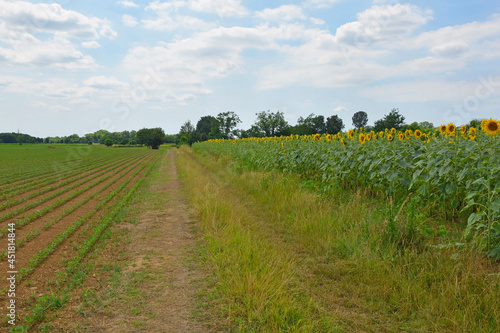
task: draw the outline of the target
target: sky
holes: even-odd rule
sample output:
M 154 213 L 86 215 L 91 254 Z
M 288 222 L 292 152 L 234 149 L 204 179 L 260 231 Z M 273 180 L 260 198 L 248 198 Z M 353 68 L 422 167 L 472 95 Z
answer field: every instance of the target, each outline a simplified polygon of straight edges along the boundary
M 452 122 L 459 125 L 478 118 L 500 118 L 500 3 L 491 0 L 393 1 L 304 0 L 299 1 L 225 0 L 123 0 L 119 1 L 95 0 L 26 1 L 0 0 L 0 132 L 19 132 L 41 137 L 91 133 L 99 130 L 118 131 L 160 127 L 170 134 L 175 134 L 188 119 L 194 124 L 203 116 L 233 111 L 241 118 L 240 129 L 250 129 L 259 111 L 284 112 L 288 124 L 295 125 L 298 119 L 309 115 L 340 116 L 347 128 L 352 128 L 352 115 L 359 110 L 367 112 L 370 125 L 397 107 L 408 123 L 430 121 L 436 126 Z

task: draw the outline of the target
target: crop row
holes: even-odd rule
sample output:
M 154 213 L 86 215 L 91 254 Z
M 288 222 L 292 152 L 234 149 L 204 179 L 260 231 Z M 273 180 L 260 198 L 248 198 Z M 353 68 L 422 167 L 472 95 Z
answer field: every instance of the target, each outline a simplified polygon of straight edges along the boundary
M 25 192 L 45 186 L 49 184 L 53 184 L 58 181 L 86 172 L 91 172 L 94 168 L 98 168 L 109 164 L 113 161 L 117 163 L 120 161 L 125 161 L 131 157 L 126 155 L 124 156 L 117 156 L 118 158 L 112 160 L 103 158 L 92 159 L 79 161 L 79 163 L 70 167 L 60 165 L 66 165 L 63 163 L 47 163 L 47 165 L 51 171 L 40 174 L 36 174 L 35 176 L 30 178 L 26 177 L 17 182 L 12 182 L 2 188 L 0 192 L 0 200 L 4 200 L 16 196 Z M 13 179 L 10 175 L 6 179 Z M 25 168 L 21 167 L 19 168 L 23 169 Z
M 39 264 L 53 252 L 54 252 L 59 245 L 97 212 L 107 205 L 116 195 L 126 188 L 126 185 L 138 174 L 146 168 L 147 164 L 143 163 L 141 167 L 135 171 L 133 175 L 129 177 L 120 184 L 119 187 L 114 190 L 105 197 L 90 211 L 83 217 L 79 219 L 73 224 L 68 227 L 65 231 L 53 238 L 53 240 L 43 249 L 39 251 L 36 256 L 29 260 L 27 266 L 19 270 L 19 279 L 25 278 L 31 274 Z
M 44 224 L 43 227 L 45 230 L 65 217 L 73 213 L 79 208 L 91 200 L 96 198 L 104 191 L 131 172 L 135 168 L 137 168 L 136 160 L 134 160 L 134 164 L 127 164 L 118 169 L 114 170 L 114 174 L 119 176 L 110 181 L 104 186 L 100 188 L 96 191 L 90 194 L 70 208 L 65 210 L 54 219 Z M 29 216 L 17 222 L 16 227 L 23 226 L 41 217 L 41 214 L 49 212 L 55 209 L 54 204 L 44 208 L 38 212 Z M 69 197 L 62 201 L 66 202 L 87 190 L 93 188 L 99 184 L 111 178 L 112 174 L 107 176 L 89 185 L 83 189 L 74 193 Z M 30 241 L 40 234 L 41 230 L 36 228 L 24 237 L 24 238 L 17 241 L 16 246 L 19 250 L 25 243 Z M 0 259 L 4 258 L 6 254 L 5 250 L 4 252 L 0 254 Z M 5 235 L 6 230 L 0 231 L 0 235 Z M 60 201 L 55 203 L 60 204 Z
M 85 178 L 69 186 L 63 188 L 55 192 L 45 196 L 37 200 L 0 216 L 0 223 L 12 217 L 39 206 L 44 203 L 50 200 L 58 197 L 85 184 L 106 174 L 111 173 L 106 177 L 101 179 L 74 192 L 70 195 L 64 198 L 59 199 L 50 205 L 34 213 L 20 221 L 16 221 L 16 226 L 20 226 L 29 223 L 25 221 L 30 221 L 42 216 L 48 212 L 70 200 L 83 192 L 88 190 L 97 184 L 112 176 L 111 170 L 113 170 L 113 165 L 97 173 L 91 174 Z M 0 236 L 4 235 L 4 231 L 0 231 Z M 121 171 L 126 165 L 120 168 Z M 128 162 L 132 163 L 134 160 Z M 136 158 L 137 161 L 140 158 Z
M 16 197 L 15 199 L 11 199 L 4 202 L 0 205 L 0 211 L 4 210 L 15 205 L 19 204 L 43 194 L 52 191 L 79 180 L 95 175 L 101 171 L 105 170 L 109 170 L 118 165 L 125 164 L 137 157 L 129 157 L 115 161 L 112 163 L 101 163 L 97 165 L 92 165 L 82 168 L 77 169 L 68 174 L 63 179 L 63 175 L 57 175 L 49 178 L 43 181 L 30 183 L 30 186 L 18 188 L 15 190 L 10 192 L 3 197 L 6 198 Z M 29 194 L 22 197 L 19 197 L 22 193 L 32 190 Z

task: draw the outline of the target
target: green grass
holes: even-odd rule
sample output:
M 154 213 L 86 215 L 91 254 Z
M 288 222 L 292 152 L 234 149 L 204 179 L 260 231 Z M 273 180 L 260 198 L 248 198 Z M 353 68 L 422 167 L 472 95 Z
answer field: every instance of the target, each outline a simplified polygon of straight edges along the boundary
M 274 172 L 247 171 L 235 162 L 197 155 L 182 148 L 178 163 L 188 195 L 198 213 L 199 225 L 203 238 L 199 246 L 199 258 L 211 273 L 210 285 L 202 298 L 204 309 L 212 314 L 212 321 L 232 332 L 357 332 L 362 331 L 385 332 L 407 331 L 412 332 L 494 332 L 500 330 L 500 298 L 499 267 L 467 246 L 456 245 L 454 225 L 445 225 L 449 233 L 427 227 L 428 217 L 416 211 L 411 202 L 395 207 L 390 204 L 362 193 L 336 190 L 321 194 L 311 190 L 312 184 L 305 185 L 299 178 Z

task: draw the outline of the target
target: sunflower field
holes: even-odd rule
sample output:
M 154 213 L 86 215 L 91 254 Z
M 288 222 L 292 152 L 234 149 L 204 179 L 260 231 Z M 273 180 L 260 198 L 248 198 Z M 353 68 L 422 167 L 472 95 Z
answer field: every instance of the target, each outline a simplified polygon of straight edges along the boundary
M 409 200 L 432 213 L 441 214 L 447 219 L 452 219 L 464 223 L 464 237 L 473 241 L 494 259 L 500 259 L 500 135 L 500 120 L 482 120 L 481 128 L 463 126 L 458 127 L 453 124 L 444 125 L 432 130 L 398 131 L 394 128 L 379 132 L 359 130 L 350 130 L 345 133 L 303 136 L 294 135 L 277 137 L 253 138 L 230 140 L 212 140 L 192 145 L 196 151 L 237 160 L 252 168 L 270 170 L 279 170 L 285 173 L 297 174 L 304 178 L 320 182 L 325 189 L 336 187 L 343 189 L 362 189 L 370 195 L 384 196 L 399 204 Z

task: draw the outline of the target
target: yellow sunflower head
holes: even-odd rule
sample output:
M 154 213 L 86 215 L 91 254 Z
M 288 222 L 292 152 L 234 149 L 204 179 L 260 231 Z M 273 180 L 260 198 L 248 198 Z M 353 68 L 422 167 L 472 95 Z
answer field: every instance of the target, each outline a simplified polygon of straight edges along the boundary
M 410 139 L 412 135 L 413 134 L 411 130 L 406 130 L 404 136 L 405 134 L 406 139 Z
M 378 134 L 379 137 L 382 138 L 383 138 L 385 133 L 383 132 L 385 131 L 380 131 Z
M 461 131 L 462 133 L 466 133 L 467 131 L 467 126 L 466 125 L 462 125 L 461 127 Z
M 320 134 L 315 134 L 313 137 L 313 138 L 315 141 L 319 141 L 321 139 Z
M 500 122 L 491 118 L 485 122 L 484 131 L 485 131 L 487 135 L 495 136 L 499 134 L 500 132 Z
M 477 135 L 477 131 L 476 128 L 472 127 L 469 129 L 469 133 L 475 135 Z
M 393 141 L 394 138 L 392 134 L 388 134 L 387 136 L 387 140 L 389 141 Z
M 366 138 L 364 134 L 360 134 L 359 136 L 359 140 L 361 144 L 365 144 L 366 140 Z
M 414 134 L 417 139 L 421 137 L 422 136 L 422 132 L 418 129 L 417 129 Z
M 455 136 L 456 128 L 456 126 L 452 123 L 451 123 L 446 126 L 446 134 L 450 136 Z
M 396 129 L 395 128 L 391 128 L 390 132 L 393 134 L 397 133 L 396 132 Z
M 351 129 L 350 128 L 347 134 L 347 135 L 349 139 L 353 139 L 354 137 L 354 131 Z
M 441 134 L 445 134 L 446 132 L 447 126 L 445 125 L 441 125 L 439 128 L 439 130 Z
M 366 140 L 369 141 L 371 140 L 372 136 L 369 132 L 367 135 L 366 133 Z
M 398 139 L 402 141 L 403 141 L 405 137 L 403 133 L 401 132 L 398 133 Z
M 358 130 L 363 131 L 363 127 L 359 127 L 361 128 Z
M 329 143 L 332 139 L 332 137 L 329 133 L 326 137 L 326 138 Z
M 483 119 L 481 122 L 481 129 L 485 132 L 486 132 L 485 127 L 486 129 L 486 124 L 488 120 L 487 119 Z

